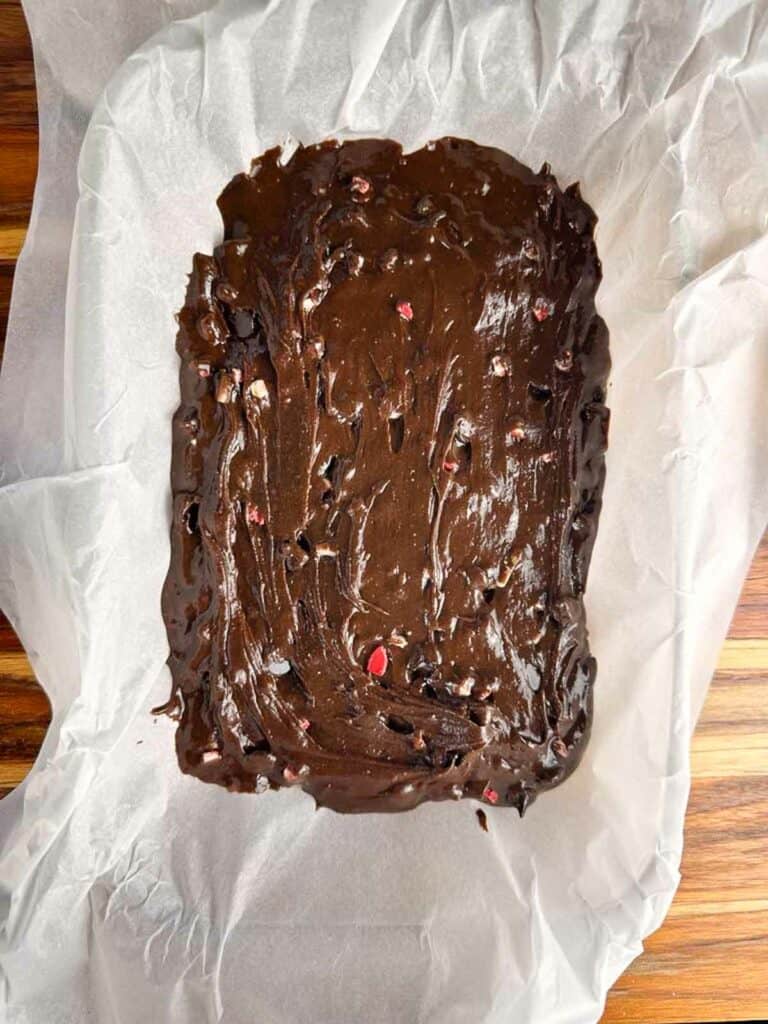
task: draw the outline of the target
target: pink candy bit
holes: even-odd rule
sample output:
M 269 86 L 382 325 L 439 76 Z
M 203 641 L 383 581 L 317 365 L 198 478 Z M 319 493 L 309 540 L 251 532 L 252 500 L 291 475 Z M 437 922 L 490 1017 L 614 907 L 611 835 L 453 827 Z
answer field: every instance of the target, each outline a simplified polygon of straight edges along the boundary
M 455 473 L 459 468 L 459 463 L 453 459 L 447 458 L 443 463 L 443 468 L 446 472 L 451 473 Z
M 296 781 L 299 777 L 298 773 L 290 766 L 286 766 L 283 770 L 283 777 L 286 782 L 291 783 Z
M 383 645 L 378 645 L 371 653 L 368 658 L 366 665 L 366 671 L 372 675 L 378 677 L 383 676 L 387 670 L 389 659 L 388 653 L 386 649 Z
M 350 187 L 352 191 L 365 196 L 371 189 L 371 182 L 366 178 L 360 175 L 352 176 Z
M 211 372 L 211 368 L 209 363 L 198 363 L 197 368 L 197 373 L 200 378 L 208 378 Z
M 490 803 L 495 805 L 498 801 L 500 795 L 489 785 L 484 788 L 482 795 L 482 797 Z
M 396 303 L 395 308 L 400 317 L 404 320 L 409 322 L 413 320 L 414 314 L 412 306 L 410 302 L 406 300 L 398 300 Z
M 246 517 L 248 522 L 260 526 L 265 524 L 265 517 L 259 508 L 254 505 L 250 504 L 247 506 Z
M 305 731 L 309 730 L 311 724 L 309 720 L 305 718 L 299 719 L 299 725 L 301 729 Z
M 553 310 L 552 304 L 543 298 L 537 298 L 533 305 L 532 309 L 533 315 L 538 322 L 542 322 L 545 320 L 552 314 Z

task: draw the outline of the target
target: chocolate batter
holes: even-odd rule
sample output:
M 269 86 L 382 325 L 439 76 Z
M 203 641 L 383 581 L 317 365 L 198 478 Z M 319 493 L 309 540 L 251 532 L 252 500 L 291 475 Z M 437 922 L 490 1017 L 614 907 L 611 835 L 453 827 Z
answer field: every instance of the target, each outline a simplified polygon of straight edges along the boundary
M 607 332 L 593 305 L 601 271 L 593 240 L 594 215 L 574 185 L 562 192 L 545 164 L 538 175 L 500 151 L 447 137 L 407 156 L 391 141 L 328 142 L 299 150 L 283 166 L 278 149 L 269 151 L 228 185 L 219 200 L 226 233 L 214 256 L 196 255 L 178 332 L 182 402 L 174 419 L 172 556 L 163 599 L 174 691 L 165 711 L 178 718 L 177 747 L 181 770 L 239 791 L 299 785 L 324 805 L 340 811 L 403 811 L 426 800 L 468 797 L 524 810 L 539 791 L 558 784 L 574 769 L 590 727 L 595 661 L 589 656 L 582 596 L 600 508 L 608 418 L 603 396 L 609 365 Z

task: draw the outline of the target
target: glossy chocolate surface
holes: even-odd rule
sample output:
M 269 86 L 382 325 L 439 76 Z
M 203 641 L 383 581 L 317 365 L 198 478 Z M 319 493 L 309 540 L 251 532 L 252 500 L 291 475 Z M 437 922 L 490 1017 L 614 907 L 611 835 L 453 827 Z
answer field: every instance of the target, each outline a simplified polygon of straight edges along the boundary
M 213 256 L 197 255 L 180 319 L 181 404 L 174 419 L 172 559 L 163 598 L 174 690 L 166 711 L 179 719 L 176 748 L 182 770 L 234 789 L 259 792 L 278 786 L 301 786 L 320 804 L 342 811 L 402 811 L 425 800 L 468 797 L 524 810 L 539 790 L 558 784 L 574 769 L 589 734 L 595 664 L 589 654 L 582 597 L 600 507 L 608 417 L 604 390 L 609 367 L 607 332 L 593 305 L 601 271 L 593 240 L 594 215 L 574 186 L 562 192 L 546 166 L 537 175 L 501 151 L 444 138 L 406 156 L 392 141 L 370 140 L 300 148 L 283 167 L 278 150 L 269 151 L 227 186 L 219 201 L 226 232 Z

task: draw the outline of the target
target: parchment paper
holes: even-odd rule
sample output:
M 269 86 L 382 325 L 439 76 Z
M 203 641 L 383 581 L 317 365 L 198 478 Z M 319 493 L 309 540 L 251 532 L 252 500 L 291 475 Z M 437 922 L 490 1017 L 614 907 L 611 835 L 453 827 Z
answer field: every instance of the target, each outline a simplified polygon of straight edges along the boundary
M 0 603 L 17 628 L 53 704 L 54 720 L 33 773 L 0 807 L 0 1005 L 5 1020 L 33 1024 L 225 1021 L 273 1024 L 588 1022 L 598 1019 L 606 991 L 662 919 L 677 885 L 687 793 L 689 738 L 754 547 L 768 519 L 768 261 L 765 109 L 768 102 L 768 10 L 765 2 L 511 2 L 507 0 L 318 0 L 222 3 L 193 21 L 169 23 L 208 4 L 141 0 L 24 0 L 35 45 L 42 136 L 40 173 L 29 237 L 18 269 L 0 397 Z M 535 167 L 548 159 L 563 185 L 576 178 L 601 218 L 597 237 L 606 275 L 597 303 L 611 330 L 613 415 L 605 502 L 587 595 L 592 641 L 599 664 L 594 731 L 585 761 L 572 779 L 534 805 L 522 822 L 508 809 L 489 809 L 490 835 L 479 830 L 472 803 L 424 806 L 406 815 L 346 816 L 320 811 L 299 791 L 240 796 L 182 777 L 175 762 L 171 724 L 148 713 L 170 689 L 159 594 L 168 559 L 170 417 L 178 398 L 174 319 L 194 250 L 210 251 L 221 233 L 215 195 L 252 157 L 288 136 L 309 143 L 331 136 L 393 135 L 411 149 L 447 132 L 502 147 Z M 76 180 L 74 160 L 93 104 Z

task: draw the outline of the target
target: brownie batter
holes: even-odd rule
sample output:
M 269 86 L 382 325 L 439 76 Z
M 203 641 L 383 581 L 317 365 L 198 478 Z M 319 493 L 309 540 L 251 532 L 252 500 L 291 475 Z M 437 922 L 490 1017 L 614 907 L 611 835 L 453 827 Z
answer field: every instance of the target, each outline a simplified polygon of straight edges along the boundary
M 426 800 L 471 798 L 524 810 L 539 791 L 560 783 L 577 765 L 590 729 L 595 662 L 588 649 L 582 596 L 600 507 L 608 417 L 603 398 L 609 364 L 607 332 L 593 305 L 601 271 L 593 240 L 595 217 L 574 185 L 561 192 L 547 165 L 537 174 L 499 150 L 448 137 L 407 155 L 392 141 L 327 142 L 298 150 L 286 163 L 274 148 L 228 185 L 219 200 L 226 233 L 213 256 L 197 255 L 179 322 L 182 400 L 173 422 L 171 563 L 163 598 L 174 690 L 164 712 L 178 718 L 177 747 L 181 770 L 239 791 L 298 786 L 338 811 L 403 811 Z

